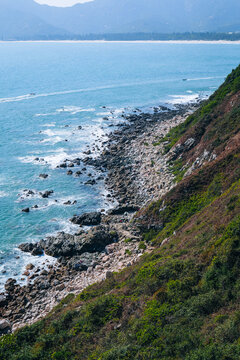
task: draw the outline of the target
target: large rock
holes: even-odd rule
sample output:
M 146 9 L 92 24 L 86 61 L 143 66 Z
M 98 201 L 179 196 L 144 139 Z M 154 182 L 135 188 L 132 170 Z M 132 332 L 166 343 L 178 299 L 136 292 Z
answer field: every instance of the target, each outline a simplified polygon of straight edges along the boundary
M 98 226 L 95 228 L 90 229 L 87 233 L 83 233 L 79 235 L 73 235 L 67 234 L 63 232 L 59 233 L 57 237 L 49 237 L 45 240 L 41 240 L 38 244 L 24 244 L 20 246 L 21 249 L 28 250 L 32 253 L 37 249 L 45 252 L 47 255 L 58 258 L 65 257 L 69 258 L 74 256 L 81 255 L 84 253 L 93 253 L 100 252 L 104 250 L 106 246 L 118 240 L 116 233 L 110 231 L 107 226 Z
M 43 254 L 43 250 L 39 245 L 37 242 L 36 244 L 30 243 L 25 243 L 21 244 L 17 247 L 22 251 L 27 253 L 31 253 L 34 256 L 42 255 Z
M 118 240 L 117 236 L 115 232 L 110 232 L 107 228 L 102 226 L 98 226 L 98 227 L 91 229 L 87 234 L 81 245 L 80 252 L 81 254 L 87 252 L 89 253 L 100 252 L 104 250 L 106 246 Z
M 7 303 L 7 297 L 4 295 L 0 295 L 0 308 L 6 305 Z
M 92 213 L 86 213 L 80 216 L 75 216 L 71 219 L 69 220 L 73 223 L 78 225 L 89 226 L 99 225 L 101 222 L 101 213 L 99 212 L 94 212 Z
M 11 278 L 10 279 L 9 278 L 5 284 L 5 290 L 9 293 L 13 293 L 14 290 L 16 285 L 16 280 Z
M 135 212 L 139 210 L 139 206 L 135 205 L 127 205 L 123 206 L 120 206 L 110 210 L 108 213 L 110 215 L 123 215 L 125 213 L 131 213 Z
M 8 320 L 4 319 L 0 319 L 0 336 L 10 333 L 11 333 L 11 324 Z

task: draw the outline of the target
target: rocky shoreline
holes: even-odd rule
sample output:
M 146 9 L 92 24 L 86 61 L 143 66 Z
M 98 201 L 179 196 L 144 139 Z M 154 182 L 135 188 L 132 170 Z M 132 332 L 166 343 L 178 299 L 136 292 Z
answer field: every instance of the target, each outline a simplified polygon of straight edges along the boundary
M 56 259 L 56 265 L 50 264 L 44 270 L 29 264 L 24 274 L 28 278 L 26 286 L 21 286 L 13 279 L 9 279 L 5 285 L 5 292 L 0 295 L 0 335 L 13 331 L 27 324 L 31 324 L 45 315 L 69 293 L 77 294 L 89 285 L 112 276 L 112 272 L 118 271 L 136 262 L 145 251 L 151 251 L 151 247 L 142 241 L 141 232 L 131 220 L 138 209 L 169 191 L 175 184 L 173 175 L 169 169 L 168 162 L 168 155 L 163 155 L 163 144 L 159 144 L 159 140 L 165 136 L 171 128 L 179 124 L 200 105 L 200 101 L 193 104 L 177 105 L 175 110 L 162 107 L 155 108 L 153 113 L 136 113 L 129 115 L 122 115 L 126 121 L 110 134 L 104 150 L 98 157 L 91 157 L 91 149 L 84 159 L 72 159 L 95 168 L 107 174 L 105 181 L 109 193 L 107 197 L 119 205 L 107 212 L 101 212 L 74 216 L 70 221 L 79 226 L 79 231 L 73 235 L 60 233 L 55 237 L 50 237 L 35 244 L 20 244 L 20 249 L 35 256 L 40 256 L 44 253 Z M 98 180 L 93 178 L 91 186 Z

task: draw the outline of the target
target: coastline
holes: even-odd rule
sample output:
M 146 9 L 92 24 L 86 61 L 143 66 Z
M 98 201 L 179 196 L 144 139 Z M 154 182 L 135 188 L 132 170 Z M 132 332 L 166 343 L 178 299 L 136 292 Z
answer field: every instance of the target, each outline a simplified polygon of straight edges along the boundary
M 34 43 L 131 43 L 129 44 L 137 43 L 142 44 L 140 43 L 147 44 L 199 44 L 228 45 L 232 44 L 235 45 L 240 45 L 240 40 L 235 40 L 231 41 L 227 40 L 176 40 L 118 40 L 112 40 L 114 41 L 106 40 L 5 40 L 7 41 L 1 40 L 0 43 Z
M 151 251 L 150 247 L 142 243 L 141 231 L 131 222 L 137 209 L 165 193 L 175 185 L 174 177 L 167 164 L 168 156 L 162 154 L 162 145 L 154 146 L 156 142 L 167 134 L 170 129 L 184 121 L 188 115 L 198 107 L 199 103 L 183 105 L 178 105 L 175 110 L 156 108 L 153 114 L 140 113 L 126 116 L 126 124 L 119 125 L 116 131 L 110 134 L 104 150 L 96 160 L 88 156 L 82 160 L 86 165 L 90 165 L 108 172 L 106 184 L 112 198 L 118 200 L 119 206 L 105 214 L 101 214 L 101 219 L 95 224 L 90 215 L 89 225 L 95 225 L 85 232 L 81 226 L 78 233 L 74 236 L 66 234 L 61 234 L 57 237 L 49 239 L 47 243 L 35 244 L 35 250 L 43 250 L 53 255 L 56 248 L 62 252 L 54 255 L 59 259 L 56 267 L 50 265 L 48 269 L 40 272 L 38 268 L 27 265 L 26 272 L 29 283 L 21 288 L 13 279 L 9 279 L 5 285 L 6 293 L 0 295 L 0 304 L 3 310 L 0 316 L 10 322 L 13 331 L 25 325 L 33 323 L 43 317 L 69 293 L 77 294 L 88 286 L 111 276 L 112 272 L 119 271 L 135 263 L 145 251 Z M 79 250 L 79 244 L 84 245 L 88 244 L 87 255 Z M 67 249 L 70 243 L 73 248 L 74 256 L 70 255 Z M 100 247 L 97 252 L 93 249 L 97 241 Z M 75 255 L 76 251 L 80 251 L 77 257 Z M 152 163 L 156 164 L 153 169 Z

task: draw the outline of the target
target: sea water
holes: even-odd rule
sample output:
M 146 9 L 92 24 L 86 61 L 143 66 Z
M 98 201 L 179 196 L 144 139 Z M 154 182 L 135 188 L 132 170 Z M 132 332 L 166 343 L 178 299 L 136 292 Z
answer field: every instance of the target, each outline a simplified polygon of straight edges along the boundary
M 13 277 L 19 280 L 26 264 L 30 262 L 37 264 L 52 260 L 47 257 L 35 258 L 28 254 L 21 253 L 17 247 L 21 242 L 35 241 L 60 231 L 75 232 L 76 228 L 68 221 L 73 214 L 101 209 L 110 206 L 106 199 L 103 182 L 98 182 L 95 186 L 85 185 L 87 174 L 79 177 L 66 175 L 67 169 L 57 168 L 65 159 L 87 156 L 83 154 L 95 141 L 100 147 L 107 134 L 120 121 L 122 112 L 131 112 L 135 107 L 146 110 L 156 105 L 167 103 L 171 104 L 192 101 L 198 97 L 208 96 L 215 91 L 230 71 L 238 65 L 240 57 L 240 45 L 230 44 L 109 43 L 81 43 L 35 42 L 22 43 L 0 43 L 0 291 L 8 277 Z M 38 192 L 52 189 L 54 193 L 48 198 L 42 199 Z M 38 205 L 28 213 L 23 213 L 21 209 Z M 46 180 L 39 178 L 40 173 L 49 174 Z M 69 200 L 78 202 L 69 206 L 63 204 Z M 26 197 L 26 190 L 32 190 L 34 194 Z M 94 169 L 87 169 L 94 175 Z M 107 115 L 111 120 L 106 120 Z

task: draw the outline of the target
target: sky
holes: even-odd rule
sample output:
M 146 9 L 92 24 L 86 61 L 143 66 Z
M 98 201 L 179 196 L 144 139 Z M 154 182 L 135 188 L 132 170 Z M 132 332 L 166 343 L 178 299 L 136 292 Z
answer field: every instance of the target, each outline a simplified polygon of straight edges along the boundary
M 36 0 L 34 1 L 40 4 L 45 4 L 54 6 L 58 6 L 65 7 L 74 5 L 78 3 L 82 3 L 90 1 L 93 1 L 91 0 Z

